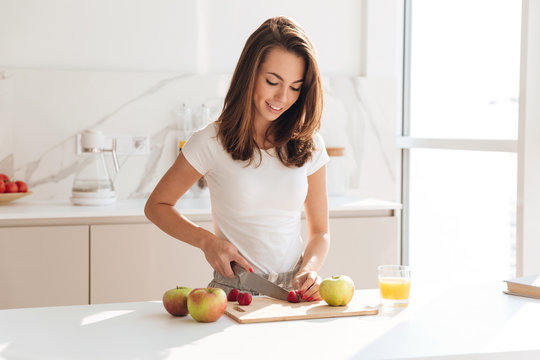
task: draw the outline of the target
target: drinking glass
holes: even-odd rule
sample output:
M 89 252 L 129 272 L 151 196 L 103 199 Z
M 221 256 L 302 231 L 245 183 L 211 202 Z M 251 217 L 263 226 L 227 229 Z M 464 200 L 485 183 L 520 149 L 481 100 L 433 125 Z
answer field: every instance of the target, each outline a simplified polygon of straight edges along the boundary
M 401 265 L 382 265 L 378 267 L 378 277 L 381 301 L 382 306 L 407 306 L 409 302 L 411 275 L 411 270 L 409 266 Z

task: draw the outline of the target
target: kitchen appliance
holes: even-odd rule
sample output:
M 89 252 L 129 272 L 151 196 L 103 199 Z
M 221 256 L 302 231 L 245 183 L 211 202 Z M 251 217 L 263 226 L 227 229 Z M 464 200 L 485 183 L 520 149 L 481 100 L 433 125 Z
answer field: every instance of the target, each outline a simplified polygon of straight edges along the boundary
M 282 300 L 287 301 L 289 291 L 288 291 L 264 278 L 261 276 L 247 271 L 242 267 L 233 261 L 231 264 L 233 272 L 240 278 L 240 283 L 251 290 L 259 293 L 265 295 L 278 299 Z
M 368 315 L 374 315 L 378 314 L 378 308 L 371 297 L 367 297 L 359 293 L 355 293 L 352 300 L 345 306 L 328 306 L 325 301 L 290 303 L 264 296 L 255 296 L 249 306 L 242 306 L 235 302 L 229 302 L 226 309 L 225 314 L 239 323 L 254 323 L 293 320 L 329 318 Z
M 116 151 L 116 142 L 114 138 L 112 149 L 104 149 L 104 136 L 101 131 L 91 130 L 85 130 L 81 137 L 81 156 L 84 158 L 79 163 L 78 169 L 73 184 L 71 201 L 77 205 L 106 205 L 114 203 L 116 199 L 115 191 L 112 179 L 107 168 L 104 155 L 105 152 L 111 152 L 114 164 L 115 171 L 118 172 L 119 166 Z

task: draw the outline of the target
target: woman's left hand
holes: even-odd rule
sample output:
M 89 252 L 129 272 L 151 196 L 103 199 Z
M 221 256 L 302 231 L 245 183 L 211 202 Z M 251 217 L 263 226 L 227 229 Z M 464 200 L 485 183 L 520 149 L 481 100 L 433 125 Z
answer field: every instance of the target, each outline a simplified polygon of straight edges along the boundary
M 306 271 L 300 270 L 295 276 L 293 280 L 293 286 L 295 290 L 300 291 L 301 297 L 302 300 L 307 301 L 321 300 L 319 292 L 319 284 L 321 283 L 321 279 L 316 271 Z

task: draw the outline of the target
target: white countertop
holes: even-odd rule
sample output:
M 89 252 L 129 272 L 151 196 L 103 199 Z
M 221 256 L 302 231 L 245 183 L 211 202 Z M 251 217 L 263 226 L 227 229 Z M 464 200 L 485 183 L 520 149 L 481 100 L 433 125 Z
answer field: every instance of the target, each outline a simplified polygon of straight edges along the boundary
M 525 359 L 540 359 L 540 342 L 537 329 L 540 316 L 540 300 L 510 296 L 502 293 L 503 283 L 463 287 L 428 299 L 412 291 L 411 305 L 403 311 L 381 311 L 379 315 L 342 318 L 305 320 L 252 324 L 239 324 L 224 315 L 216 323 L 197 323 L 189 316 L 182 318 L 173 317 L 166 313 L 160 301 L 0 310 L 0 359 L 234 359 L 245 358 L 270 359 Z M 366 304 L 378 299 L 377 290 L 357 290 L 358 295 L 366 298 Z
M 147 199 L 140 199 L 118 200 L 115 204 L 104 206 L 76 206 L 67 200 L 33 201 L 31 196 L 0 206 L 0 226 L 60 225 L 79 224 L 135 223 L 148 222 L 144 214 L 144 207 Z M 330 217 L 377 216 L 393 216 L 395 211 L 401 209 L 401 204 L 382 200 L 361 198 L 353 196 L 345 197 L 329 197 L 329 203 Z M 210 198 L 192 198 L 190 199 L 181 199 L 176 207 L 180 212 L 194 221 L 211 221 Z

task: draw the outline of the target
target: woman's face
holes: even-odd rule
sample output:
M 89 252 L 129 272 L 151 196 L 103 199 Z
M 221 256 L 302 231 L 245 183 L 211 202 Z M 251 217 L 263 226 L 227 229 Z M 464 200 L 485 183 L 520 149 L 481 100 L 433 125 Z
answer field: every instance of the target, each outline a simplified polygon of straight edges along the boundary
M 261 64 L 256 79 L 253 99 L 255 110 L 255 127 L 261 129 L 265 129 L 294 103 L 298 99 L 302 85 L 305 68 L 305 61 L 301 56 L 278 47 L 270 50 L 266 57 L 265 61 Z

